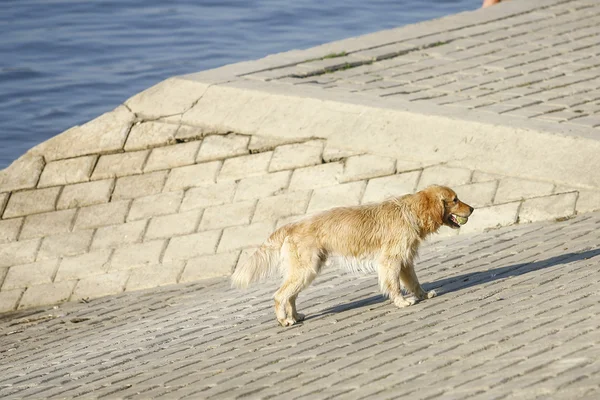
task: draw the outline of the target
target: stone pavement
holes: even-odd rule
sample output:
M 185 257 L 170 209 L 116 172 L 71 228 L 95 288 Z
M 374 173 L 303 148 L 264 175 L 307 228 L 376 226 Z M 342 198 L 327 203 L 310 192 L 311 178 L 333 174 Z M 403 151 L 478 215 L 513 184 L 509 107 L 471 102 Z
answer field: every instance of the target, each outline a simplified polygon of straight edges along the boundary
M 600 5 L 591 0 L 537 0 L 506 2 L 493 7 L 302 50 L 297 50 L 165 81 L 129 99 L 114 110 L 36 146 L 0 174 L 0 312 L 84 299 L 226 275 L 278 225 L 331 207 L 360 204 L 412 192 L 433 183 L 452 185 L 464 201 L 478 208 L 468 224 L 459 231 L 444 230 L 437 238 L 474 233 L 512 224 L 565 218 L 600 209 L 600 138 L 596 121 L 600 112 L 600 64 L 597 64 Z
M 419 399 L 591 399 L 600 397 L 600 274 L 600 211 L 565 221 L 513 226 L 478 235 L 460 236 L 424 246 L 416 269 L 425 287 L 438 290 L 438 297 L 399 310 L 379 295 L 375 276 L 346 275 L 332 267 L 299 297 L 299 309 L 308 314 L 303 324 L 288 328 L 280 327 L 273 316 L 271 294 L 277 285 L 275 281 L 258 284 L 245 291 L 231 289 L 224 278 L 130 293 L 95 300 L 8 314 L 0 321 L 1 352 L 0 397 L 5 398 L 249 398 L 326 399 L 337 398 L 368 399 L 410 398 Z

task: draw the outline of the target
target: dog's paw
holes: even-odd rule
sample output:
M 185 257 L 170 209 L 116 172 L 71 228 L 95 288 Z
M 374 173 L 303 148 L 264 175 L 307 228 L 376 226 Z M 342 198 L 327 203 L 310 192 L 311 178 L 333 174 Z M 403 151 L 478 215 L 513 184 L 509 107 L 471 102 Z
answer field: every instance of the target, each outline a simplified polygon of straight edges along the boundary
M 404 298 L 399 297 L 394 300 L 394 305 L 399 308 L 410 306 L 416 303 L 417 299 L 413 297 L 405 298 Z
M 288 317 L 287 317 L 284 319 L 278 319 L 278 323 L 279 322 L 281 326 L 286 327 L 291 326 L 304 319 L 304 315 L 302 314 L 298 314 L 298 318 Z
M 437 296 L 437 294 L 435 290 L 430 290 L 432 291 L 427 292 L 426 297 L 428 299 L 430 299 Z

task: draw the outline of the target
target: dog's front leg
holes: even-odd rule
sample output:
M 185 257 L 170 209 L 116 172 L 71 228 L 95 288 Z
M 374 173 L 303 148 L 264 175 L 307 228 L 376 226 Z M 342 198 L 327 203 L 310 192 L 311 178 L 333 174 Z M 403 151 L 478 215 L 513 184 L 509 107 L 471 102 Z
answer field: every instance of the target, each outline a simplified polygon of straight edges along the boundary
M 406 298 L 402 295 L 400 283 L 401 263 L 399 260 L 391 258 L 383 258 L 380 262 L 378 273 L 380 288 L 383 294 L 388 295 L 391 301 L 399 308 L 409 306 L 415 303 L 415 298 Z
M 414 270 L 413 262 L 403 264 L 400 273 L 400 279 L 405 287 L 415 295 L 419 299 L 428 299 L 436 296 L 436 292 L 433 290 L 426 292 L 421 286 Z

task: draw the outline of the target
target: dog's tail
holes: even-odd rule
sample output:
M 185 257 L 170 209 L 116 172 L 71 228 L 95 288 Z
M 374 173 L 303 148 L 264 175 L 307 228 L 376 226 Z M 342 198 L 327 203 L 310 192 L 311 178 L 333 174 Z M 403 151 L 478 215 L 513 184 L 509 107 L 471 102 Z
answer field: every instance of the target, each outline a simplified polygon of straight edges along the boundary
M 232 287 L 245 288 L 254 282 L 268 277 L 273 275 L 277 272 L 280 261 L 280 254 L 285 238 L 289 235 L 290 225 L 285 225 L 273 233 L 256 251 L 249 259 L 235 269 L 231 277 Z

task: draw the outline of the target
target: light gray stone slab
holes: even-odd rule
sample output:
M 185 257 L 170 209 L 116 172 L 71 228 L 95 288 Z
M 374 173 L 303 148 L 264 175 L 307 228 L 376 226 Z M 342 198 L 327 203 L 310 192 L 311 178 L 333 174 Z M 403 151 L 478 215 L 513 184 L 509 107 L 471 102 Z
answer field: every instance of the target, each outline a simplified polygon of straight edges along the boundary
M 150 152 L 147 150 L 135 151 L 122 153 L 101 155 L 94 169 L 91 179 L 94 180 L 111 178 L 137 174 L 141 174 L 143 166 Z
M 236 264 L 240 252 L 234 251 L 234 252 L 209 255 L 193 258 L 188 261 L 181 277 L 180 282 L 192 282 L 201 279 L 223 276 L 230 274 Z
M 140 175 L 122 177 L 117 179 L 112 196 L 112 200 L 119 200 L 130 199 L 147 196 L 162 192 L 169 171 L 157 171 Z
M 9 289 L 26 288 L 35 285 L 52 283 L 54 275 L 58 266 L 59 260 L 55 259 L 51 260 L 46 260 L 24 265 L 17 265 L 10 267 L 2 285 L 2 290 Z
M 185 196 L 181 205 L 181 211 L 185 211 L 193 209 L 203 208 L 207 207 L 231 202 L 236 188 L 236 183 L 232 181 L 226 181 L 213 184 L 207 184 L 192 188 L 186 191 Z
M 92 239 L 93 231 L 89 230 L 83 230 L 75 232 L 44 237 L 36 260 L 41 260 L 75 255 L 82 254 L 88 251 Z
M 165 247 L 166 240 L 153 240 L 142 243 L 137 243 L 118 248 L 115 250 L 110 262 L 109 272 L 117 270 L 127 270 L 149 265 L 159 263 L 160 257 Z
M 249 224 L 252 218 L 256 205 L 256 201 L 247 201 L 243 202 L 239 202 L 209 207 L 205 209 L 199 228 L 201 230 L 210 230 L 232 226 Z
M 37 285 L 29 287 L 27 289 L 24 293 L 19 303 L 18 308 L 23 309 L 44 305 L 60 303 L 68 300 L 71 296 L 74 287 L 77 281 L 64 281 L 52 283 Z
M 32 262 L 36 259 L 36 255 L 40 245 L 40 239 L 32 239 L 30 240 L 25 240 L 3 244 L 0 244 L 0 267 L 8 267 L 14 265 L 27 264 Z
M 73 230 L 75 231 L 85 229 L 97 228 L 104 226 L 121 224 L 125 222 L 125 218 L 129 210 L 131 201 L 126 200 L 122 201 L 116 201 L 105 204 L 101 204 L 80 208 L 77 214 Z
M 46 236 L 54 234 L 65 233 L 70 231 L 77 211 L 73 209 L 40 214 L 30 215 L 26 217 L 19 238 L 20 240 Z
M 125 104 L 135 113 L 147 118 L 156 118 L 183 113 L 187 109 L 202 96 L 208 85 L 198 82 L 176 78 L 170 78 L 128 99 Z
M 200 146 L 200 142 L 187 142 L 153 149 L 144 168 L 144 172 L 148 172 L 160 170 L 169 169 L 186 165 L 194 164 L 196 155 L 198 152 Z
M 179 260 L 186 260 L 207 254 L 214 254 L 222 232 L 219 230 L 213 230 L 172 238 L 169 242 L 167 249 L 164 256 L 164 262 L 169 262 Z
M 57 205 L 58 210 L 88 206 L 96 204 L 108 203 L 110 199 L 114 186 L 115 182 L 112 178 L 105 180 L 68 185 L 64 187 L 60 195 Z
M 118 151 L 122 149 L 130 129 L 135 117 L 125 106 L 119 106 L 113 111 L 106 113 L 91 121 L 81 126 L 74 127 L 32 149 L 33 154 L 38 155 L 43 155 L 46 162 L 61 159 L 72 158 L 87 155 L 108 153 Z
M 0 244 L 4 243 L 13 242 L 17 240 L 21 227 L 22 227 L 24 218 L 14 218 L 7 220 L 0 220 Z
M 164 191 L 176 191 L 205 185 L 209 183 L 214 183 L 218 174 L 222 167 L 222 161 L 212 161 L 183 167 L 173 168 L 170 172 L 165 185 Z
M 178 128 L 178 125 L 152 121 L 137 124 L 132 127 L 124 147 L 126 151 L 140 150 L 172 144 L 175 142 L 175 134 Z
M 176 236 L 194 233 L 197 228 L 201 218 L 202 212 L 198 210 L 192 210 L 192 211 L 155 217 L 151 219 L 144 237 L 147 240 L 162 238 L 168 238 Z
M 49 188 L 36 190 L 29 190 L 17 192 L 12 194 L 9 200 L 3 215 L 4 219 L 51 211 L 55 209 L 55 205 L 61 189 L 58 186 L 53 188 Z
M 24 189 L 31 189 L 36 187 L 45 164 L 44 160 L 41 156 L 37 156 L 32 154 L 25 154 L 14 162 L 8 167 L 0 172 L 0 193 Z
M 90 177 L 97 159 L 97 156 L 84 156 L 70 159 L 55 161 L 46 164 L 39 180 L 38 187 L 42 188 L 45 187 L 63 185 L 88 181 Z
M 166 285 L 171 285 L 177 283 L 179 277 L 184 267 L 184 262 L 179 261 L 170 263 L 152 265 L 146 266 L 132 270 L 126 285 L 126 291 L 138 290 L 143 289 L 158 287 Z
M 210 135 L 203 140 L 196 161 L 199 162 L 218 160 L 248 154 L 248 145 L 250 137 L 241 135 L 231 134 L 226 135 Z

